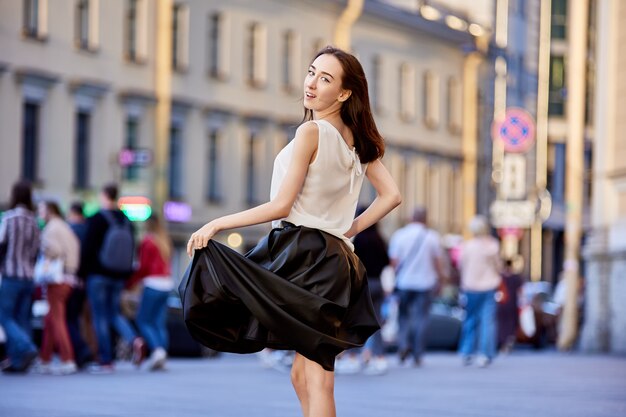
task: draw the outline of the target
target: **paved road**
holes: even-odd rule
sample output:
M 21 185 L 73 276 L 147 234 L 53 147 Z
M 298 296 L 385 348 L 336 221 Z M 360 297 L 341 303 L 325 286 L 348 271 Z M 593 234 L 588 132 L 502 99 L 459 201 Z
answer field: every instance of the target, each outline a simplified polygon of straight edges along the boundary
M 389 373 L 383 376 L 354 375 L 337 377 L 336 388 L 338 415 L 342 417 L 416 417 L 626 417 L 626 358 L 572 354 L 519 352 L 497 360 L 489 369 L 463 368 L 455 355 L 438 353 L 427 355 L 422 369 L 401 368 L 394 364 Z M 78 374 L 69 376 L 30 375 L 20 376 L 0 375 L 0 417 L 52 417 L 165 416 L 266 417 L 299 416 L 299 407 L 290 385 L 288 374 L 261 368 L 255 356 L 225 355 L 217 359 L 175 359 L 170 362 L 168 371 L 157 373 L 135 370 L 128 364 L 119 365 L 115 374 L 109 375 Z

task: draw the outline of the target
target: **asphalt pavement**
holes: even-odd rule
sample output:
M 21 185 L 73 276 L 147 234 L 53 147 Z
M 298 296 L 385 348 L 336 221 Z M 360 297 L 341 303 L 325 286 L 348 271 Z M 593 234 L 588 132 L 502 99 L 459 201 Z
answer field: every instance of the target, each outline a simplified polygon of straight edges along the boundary
M 390 371 L 383 376 L 351 375 L 338 375 L 336 381 L 336 400 L 339 417 L 580 417 L 626 417 L 626 358 L 550 352 L 521 351 L 498 359 L 488 368 L 464 367 L 456 355 L 449 353 L 432 353 L 425 356 L 424 364 L 421 368 L 400 367 L 392 357 Z M 0 417 L 107 417 L 112 416 L 157 417 L 164 416 L 267 417 L 300 416 L 299 406 L 290 384 L 288 372 L 262 368 L 256 355 L 228 355 L 212 359 L 174 359 L 169 362 L 167 371 L 155 372 L 134 369 L 129 363 L 119 363 L 114 374 L 96 375 L 84 373 L 66 376 L 42 375 L 31 373 L 27 375 L 0 375 Z

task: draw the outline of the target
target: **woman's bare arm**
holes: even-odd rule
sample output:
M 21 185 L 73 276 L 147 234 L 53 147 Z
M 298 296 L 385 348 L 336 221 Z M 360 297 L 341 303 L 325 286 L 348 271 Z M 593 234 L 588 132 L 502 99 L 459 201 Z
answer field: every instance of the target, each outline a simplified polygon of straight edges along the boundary
M 377 197 L 367 209 L 359 216 L 354 220 L 351 227 L 345 236 L 350 238 L 375 223 L 381 219 L 401 203 L 402 199 L 401 195 L 396 184 L 388 171 L 379 159 L 368 164 L 366 175 L 368 179 L 374 187 L 377 193 Z

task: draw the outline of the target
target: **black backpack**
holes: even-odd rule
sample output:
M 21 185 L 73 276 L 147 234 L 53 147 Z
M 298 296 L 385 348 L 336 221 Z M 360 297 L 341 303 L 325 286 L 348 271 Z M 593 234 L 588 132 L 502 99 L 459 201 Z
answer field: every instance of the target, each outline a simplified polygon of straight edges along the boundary
M 111 211 L 103 210 L 101 212 L 109 226 L 105 234 L 99 256 L 100 264 L 105 268 L 113 272 L 120 273 L 126 273 L 131 272 L 133 268 L 134 248 L 134 241 L 132 229 L 129 220 L 124 216 L 121 222 L 117 220 Z

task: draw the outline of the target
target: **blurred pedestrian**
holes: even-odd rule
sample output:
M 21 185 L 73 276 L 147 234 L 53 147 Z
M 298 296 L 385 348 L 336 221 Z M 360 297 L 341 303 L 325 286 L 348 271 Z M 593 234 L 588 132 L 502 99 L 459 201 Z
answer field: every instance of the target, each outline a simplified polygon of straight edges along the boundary
M 366 78 L 361 65 L 353 55 L 332 47 L 326 47 L 319 52 L 308 68 L 303 87 L 305 117 L 294 138 L 276 157 L 269 202 L 245 211 L 214 219 L 192 234 L 187 247 L 189 255 L 197 251 L 181 288 L 186 323 L 192 334 L 209 346 L 242 353 L 258 351 L 264 347 L 296 350 L 296 355 L 291 370 L 291 379 L 305 417 L 330 417 L 336 416 L 334 394 L 334 357 L 345 349 L 361 346 L 379 327 L 369 294 L 365 270 L 354 253 L 350 238 L 379 220 L 400 203 L 401 197 L 392 178 L 380 160 L 384 152 L 384 141 L 378 132 L 370 110 Z M 271 233 L 244 257 L 210 239 L 220 231 L 262 223 L 274 220 Z M 359 194 L 366 175 L 379 195 L 361 216 L 354 218 Z
M 460 352 L 464 364 L 468 365 L 472 362 L 474 354 L 478 353 L 477 363 L 481 368 L 489 365 L 496 355 L 496 293 L 501 281 L 500 273 L 499 242 L 489 234 L 489 225 L 485 216 L 475 216 L 468 225 L 473 237 L 463 244 L 460 263 L 461 275 L 461 288 L 464 300 L 466 316 L 463 324 L 460 345 Z
M 402 363 L 411 355 L 415 366 L 420 366 L 426 345 L 426 331 L 428 324 L 431 304 L 440 279 L 443 275 L 443 251 L 439 234 L 426 226 L 427 212 L 424 207 L 419 206 L 414 209 L 411 223 L 398 230 L 392 235 L 389 247 L 389 255 L 396 270 L 396 287 L 399 298 L 399 316 L 398 345 L 400 362 Z
M 109 373 L 113 371 L 113 341 L 109 328 L 114 328 L 128 346 L 132 347 L 134 364 L 139 364 L 143 358 L 145 345 L 142 338 L 138 337 L 133 327 L 120 311 L 120 295 L 126 281 L 133 272 L 134 239 L 132 225 L 123 212 L 117 208 L 118 188 L 114 183 L 103 186 L 100 195 L 101 210 L 87 220 L 87 227 L 84 244 L 81 253 L 80 274 L 86 277 L 86 290 L 92 313 L 92 319 L 98 343 L 99 364 L 90 370 L 95 373 Z
M 76 273 L 78 269 L 80 256 L 80 242 L 69 226 L 64 220 L 57 203 L 49 201 L 39 203 L 39 216 L 46 223 L 42 233 L 41 254 L 47 259 L 53 260 L 58 259 L 62 261 L 63 267 L 62 274 L 54 281 L 44 283 L 49 310 L 45 317 L 40 355 L 41 363 L 39 368 L 42 373 L 52 373 L 51 362 L 54 349 L 58 350 L 62 362 L 57 372 L 64 374 L 71 374 L 77 371 L 74 353 L 68 331 L 66 319 L 66 307 L 72 288 L 77 282 Z
M 381 311 L 383 302 L 386 295 L 381 282 L 381 274 L 383 270 L 390 262 L 387 251 L 387 244 L 381 235 L 378 228 L 378 223 L 375 223 L 356 235 L 354 239 L 354 247 L 355 253 L 363 263 L 366 269 L 368 282 L 370 293 L 376 314 L 380 323 L 382 323 Z M 367 341 L 362 351 L 362 358 L 365 363 L 364 373 L 372 375 L 380 375 L 386 373 L 388 369 L 388 365 L 385 355 L 381 330 L 377 330 Z M 366 210 L 362 207 L 357 211 L 357 215 L 361 215 Z
M 8 360 L 4 362 L 2 367 L 4 372 L 26 372 L 37 356 L 37 349 L 31 337 L 31 310 L 34 285 L 33 279 L 35 263 L 40 243 L 40 233 L 37 221 L 33 210 L 31 184 L 26 181 L 20 181 L 12 186 L 10 209 L 4 213 L 0 223 L 0 272 L 2 276 L 2 281 L 0 285 L 0 322 L 7 336 L 7 352 Z
M 504 264 L 504 269 L 502 275 L 502 282 L 497 293 L 498 348 L 500 352 L 507 353 L 511 351 L 515 343 L 519 320 L 519 313 L 518 296 L 523 283 L 522 277 L 514 271 L 513 262 L 508 258 Z
M 85 313 L 86 292 L 85 289 L 85 277 L 77 275 L 77 281 L 75 286 L 73 286 L 70 296 L 67 302 L 66 314 L 68 330 L 75 356 L 76 363 L 79 369 L 83 367 L 94 360 L 92 350 L 86 342 L 82 332 L 81 320 L 86 318 Z M 87 225 L 84 213 L 83 203 L 80 201 L 75 201 L 70 206 L 67 218 L 68 223 L 72 230 L 79 240 L 81 247 L 84 246 L 87 229 Z
M 174 282 L 171 275 L 170 262 L 172 251 L 172 243 L 165 228 L 157 215 L 153 213 L 146 221 L 146 234 L 140 244 L 138 253 L 139 257 L 139 266 L 126 286 L 130 288 L 143 283 L 143 290 L 139 307 L 135 320 L 138 327 L 151 352 L 148 362 L 151 370 L 164 369 L 166 359 L 169 340 L 166 323 L 168 306 L 167 299 L 174 287 Z

